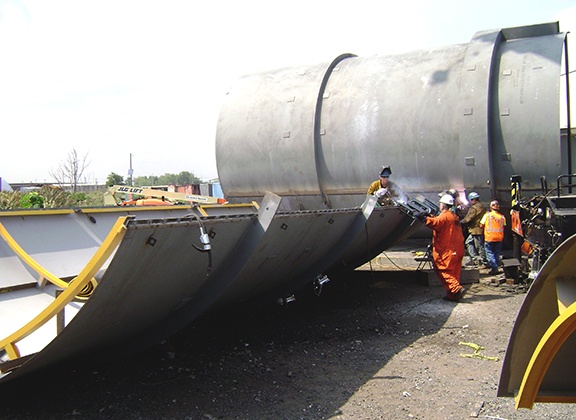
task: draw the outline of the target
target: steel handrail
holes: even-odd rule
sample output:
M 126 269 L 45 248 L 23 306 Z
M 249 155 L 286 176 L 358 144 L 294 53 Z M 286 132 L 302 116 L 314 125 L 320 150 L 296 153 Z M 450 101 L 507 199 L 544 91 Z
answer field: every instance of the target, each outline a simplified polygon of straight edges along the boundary
M 557 177 L 557 197 L 559 198 L 561 195 L 561 186 L 567 186 L 569 190 L 569 194 L 571 194 L 572 188 L 572 187 L 576 186 L 576 184 L 572 183 L 572 178 L 576 177 L 576 174 L 565 174 Z M 561 185 L 561 179 L 563 179 L 564 178 L 569 178 L 569 181 L 570 180 L 568 184 Z
M 102 266 L 115 250 L 123 238 L 126 231 L 126 226 L 128 221 L 133 216 L 122 216 L 117 220 L 105 239 L 91 259 L 78 275 L 68 284 L 66 288 L 54 301 L 32 320 L 15 332 L 4 339 L 0 341 L 0 349 L 5 349 L 10 361 L 20 357 L 19 351 L 16 345 L 17 342 L 28 336 L 42 326 L 61 311 L 92 279 Z

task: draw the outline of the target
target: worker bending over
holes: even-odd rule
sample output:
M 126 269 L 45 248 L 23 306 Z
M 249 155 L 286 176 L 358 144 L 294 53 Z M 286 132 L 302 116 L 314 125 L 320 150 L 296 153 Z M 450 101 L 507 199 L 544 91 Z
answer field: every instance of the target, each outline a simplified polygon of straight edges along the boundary
M 379 173 L 379 179 L 371 183 L 366 194 L 376 196 L 377 202 L 380 206 L 390 206 L 395 204 L 393 200 L 406 196 L 397 185 L 389 180 L 391 173 L 391 166 L 382 166 L 382 167 Z M 407 196 L 403 198 L 407 201 Z

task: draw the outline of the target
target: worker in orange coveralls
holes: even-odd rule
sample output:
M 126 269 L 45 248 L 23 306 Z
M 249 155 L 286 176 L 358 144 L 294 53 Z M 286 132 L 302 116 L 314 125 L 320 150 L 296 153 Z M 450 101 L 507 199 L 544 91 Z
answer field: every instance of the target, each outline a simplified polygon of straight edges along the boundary
M 460 277 L 464 252 L 464 240 L 460 223 L 458 217 L 450 210 L 454 204 L 454 198 L 447 193 L 440 198 L 440 214 L 437 216 L 428 216 L 424 219 L 425 225 L 433 230 L 432 255 L 435 271 L 447 292 L 444 300 L 459 301 L 465 293 L 465 289 L 460 284 Z

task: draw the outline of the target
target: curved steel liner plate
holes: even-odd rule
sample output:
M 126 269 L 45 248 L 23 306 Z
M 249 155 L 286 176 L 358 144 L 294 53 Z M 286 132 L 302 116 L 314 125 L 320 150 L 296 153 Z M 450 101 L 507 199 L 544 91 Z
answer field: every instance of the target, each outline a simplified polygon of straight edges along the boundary
M 417 230 L 421 228 L 422 224 L 418 222 L 412 217 L 398 207 L 376 207 L 371 214 L 365 226 L 356 236 L 351 242 L 346 250 L 331 267 L 329 271 L 337 271 L 343 268 L 353 269 L 376 257 L 385 250 L 409 237 Z
M 554 322 L 558 319 L 562 312 L 576 301 L 576 277 L 574 273 L 574 261 L 576 261 L 576 234 L 560 245 L 546 262 L 531 286 L 519 312 L 512 331 L 503 365 L 498 388 L 498 396 L 515 396 L 520 388 L 531 359 L 542 339 L 546 336 Z M 576 364 L 574 356 L 576 347 L 576 336 L 573 329 L 571 334 L 554 355 L 551 363 L 543 378 L 535 401 L 542 397 L 549 400 L 554 396 L 572 395 L 573 401 L 576 397 Z
M 175 206 L 169 210 L 156 210 L 132 211 L 126 208 L 109 208 L 73 210 L 74 209 L 26 211 L 14 211 L 0 212 L 0 222 L 27 254 L 53 274 L 61 278 L 71 278 L 81 271 L 100 245 L 118 218 L 124 215 L 133 215 L 137 219 L 154 217 L 159 218 L 184 216 L 193 210 L 189 206 Z M 4 241 L 0 239 L 0 288 L 29 283 L 37 282 L 38 276 L 22 263 Z
M 107 347 L 110 354 L 116 356 L 130 350 L 124 344 L 132 338 L 136 338 L 166 318 L 184 302 L 205 287 L 225 288 L 222 284 L 234 278 L 218 275 L 222 266 L 235 259 L 234 250 L 251 228 L 259 229 L 255 215 L 202 220 L 205 228 L 212 235 L 213 271 L 208 272 L 208 255 L 195 249 L 192 244 L 198 243 L 199 225 L 195 219 L 167 219 L 163 221 L 134 221 L 129 223 L 127 232 L 93 294 L 84 306 L 60 334 L 41 351 L 7 377 L 19 376 L 40 368 Z M 155 342 L 156 337 L 150 337 L 146 342 L 150 344 Z M 206 301 L 203 310 L 213 302 Z
M 215 307 L 233 304 L 252 298 L 282 298 L 311 282 L 334 262 L 348 247 L 351 242 L 364 227 L 366 220 L 373 208 L 374 200 L 367 199 L 363 213 L 362 208 L 308 211 L 293 213 L 279 213 L 274 219 L 252 256 L 230 286 L 216 303 Z
M 362 208 L 285 213 L 277 213 L 281 198 L 269 193 L 263 201 L 258 214 L 198 218 L 192 217 L 135 220 L 128 223 L 126 233 L 91 297 L 58 336 L 43 349 L 0 380 L 8 380 L 80 355 L 105 349 L 99 357 L 117 357 L 146 347 L 168 337 L 219 302 L 229 303 L 264 296 L 279 296 L 293 292 L 311 281 L 334 261 L 363 227 L 374 205 L 374 198 L 368 198 Z M 212 258 L 192 245 L 199 244 L 200 225 L 210 238 Z

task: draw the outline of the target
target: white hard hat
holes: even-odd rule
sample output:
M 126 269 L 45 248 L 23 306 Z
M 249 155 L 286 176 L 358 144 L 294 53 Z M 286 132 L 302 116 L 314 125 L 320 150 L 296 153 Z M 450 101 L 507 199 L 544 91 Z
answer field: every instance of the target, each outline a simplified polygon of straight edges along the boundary
M 454 204 L 454 197 L 448 194 L 444 194 L 440 199 L 439 202 L 448 205 L 453 206 Z

